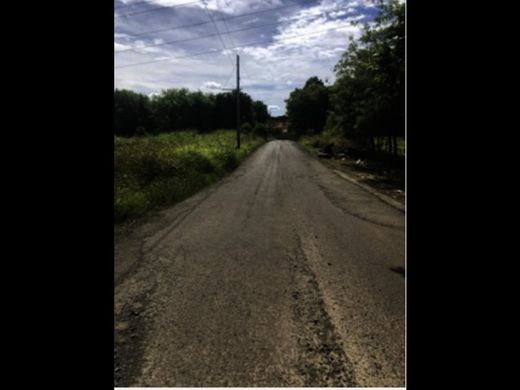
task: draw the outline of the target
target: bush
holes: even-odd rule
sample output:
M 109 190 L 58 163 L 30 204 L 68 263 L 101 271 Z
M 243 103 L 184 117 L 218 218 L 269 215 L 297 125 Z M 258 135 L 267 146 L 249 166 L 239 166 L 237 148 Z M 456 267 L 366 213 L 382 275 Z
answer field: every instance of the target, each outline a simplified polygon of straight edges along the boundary
M 222 154 L 222 166 L 225 171 L 229 171 L 232 170 L 238 166 L 239 162 L 237 156 L 235 152 L 231 150 L 228 150 Z
M 118 188 L 120 189 L 116 189 L 116 195 L 114 209 L 115 214 L 114 216 L 116 224 L 125 220 L 132 219 L 141 216 L 150 206 L 147 196 L 143 192 L 130 190 L 131 189 Z
M 195 171 L 203 173 L 211 173 L 215 172 L 215 168 L 211 161 L 205 156 L 199 152 L 188 150 L 190 151 L 181 152 L 177 157 L 179 164 L 179 168 L 183 173 L 191 171 Z
M 245 134 L 252 134 L 253 132 L 253 128 L 251 124 L 247 122 L 243 124 L 242 124 L 240 128 L 241 132 Z
M 258 123 L 255 127 L 254 133 L 256 136 L 264 138 L 266 141 L 269 135 L 269 130 L 268 126 L 262 123 Z
M 140 126 L 136 128 L 136 130 L 135 135 L 138 136 L 145 136 L 147 135 L 147 131 L 146 130 L 143 126 Z
M 201 135 L 193 131 L 185 131 L 167 134 L 127 138 L 115 137 L 115 169 L 114 173 L 115 189 L 115 221 L 118 223 L 137 218 L 149 211 L 174 202 L 180 201 L 219 179 L 234 169 L 250 154 L 263 143 L 261 139 L 251 134 L 242 136 L 242 144 L 240 149 L 235 149 L 236 135 L 235 130 L 223 130 Z

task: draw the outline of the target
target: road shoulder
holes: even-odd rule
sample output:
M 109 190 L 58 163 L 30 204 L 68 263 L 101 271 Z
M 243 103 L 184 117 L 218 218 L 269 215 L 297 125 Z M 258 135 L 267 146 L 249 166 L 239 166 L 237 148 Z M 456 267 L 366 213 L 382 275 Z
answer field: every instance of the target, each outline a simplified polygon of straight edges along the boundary
M 354 184 L 375 196 L 387 204 L 405 213 L 405 190 L 404 185 L 400 185 L 386 176 L 367 169 L 359 169 L 356 165 L 356 160 L 347 157 L 335 158 L 318 158 L 318 149 L 311 148 L 298 144 L 301 149 L 315 160 L 319 162 L 337 175 L 353 184 Z

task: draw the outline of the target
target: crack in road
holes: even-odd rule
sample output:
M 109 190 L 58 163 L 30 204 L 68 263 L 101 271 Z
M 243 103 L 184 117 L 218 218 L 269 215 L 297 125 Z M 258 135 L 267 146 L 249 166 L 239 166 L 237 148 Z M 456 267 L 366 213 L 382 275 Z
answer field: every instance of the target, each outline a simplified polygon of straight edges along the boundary
M 291 293 L 294 300 L 293 308 L 295 319 L 299 325 L 300 331 L 298 339 L 298 344 L 300 348 L 300 355 L 298 363 L 298 370 L 305 382 L 305 386 L 312 387 L 358 387 L 353 365 L 341 346 L 339 337 L 336 333 L 334 325 L 327 311 L 316 276 L 308 263 L 309 261 L 302 246 L 301 239 L 298 235 L 299 244 L 297 256 L 294 262 L 294 266 L 297 276 L 297 288 Z

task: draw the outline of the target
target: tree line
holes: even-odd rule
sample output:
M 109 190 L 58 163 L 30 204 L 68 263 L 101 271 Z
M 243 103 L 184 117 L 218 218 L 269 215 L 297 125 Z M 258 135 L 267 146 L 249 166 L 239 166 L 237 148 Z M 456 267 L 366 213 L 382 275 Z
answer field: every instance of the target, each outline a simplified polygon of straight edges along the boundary
M 183 88 L 163 90 L 160 94 L 151 97 L 133 91 L 116 89 L 114 96 L 114 119 L 115 135 L 129 136 L 167 132 L 189 129 L 195 129 L 202 132 L 210 131 L 222 128 L 236 128 L 236 91 L 214 94 L 209 94 L 198 91 L 193 91 Z M 254 125 L 267 123 L 269 117 L 268 108 L 263 102 L 254 100 L 247 94 L 240 91 L 240 123 L 247 123 Z
M 398 1 L 392 0 L 379 3 L 379 11 L 372 25 L 365 25 L 358 41 L 351 41 L 348 47 L 335 67 L 336 80 L 333 85 L 327 86 L 318 77 L 311 77 L 301 89 L 294 90 L 286 101 L 289 129 L 298 135 L 312 133 L 319 133 L 325 130 L 341 135 L 373 150 L 377 147 L 375 139 L 386 139 L 392 153 L 397 156 L 397 137 L 404 137 L 405 119 L 404 115 L 405 101 L 405 4 Z

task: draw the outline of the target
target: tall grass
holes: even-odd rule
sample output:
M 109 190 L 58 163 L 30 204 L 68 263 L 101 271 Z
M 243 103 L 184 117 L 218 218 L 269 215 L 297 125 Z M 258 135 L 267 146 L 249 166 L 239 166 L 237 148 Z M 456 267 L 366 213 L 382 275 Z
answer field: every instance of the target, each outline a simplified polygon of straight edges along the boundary
M 236 135 L 233 130 L 221 130 L 208 134 L 202 134 L 192 131 L 187 131 L 150 136 L 127 138 L 115 137 L 115 169 L 114 173 L 115 189 L 115 222 L 119 223 L 140 217 L 149 211 L 185 199 L 206 186 L 215 182 L 233 170 L 250 154 L 264 142 L 261 138 L 250 135 L 241 135 L 241 149 L 235 149 Z

